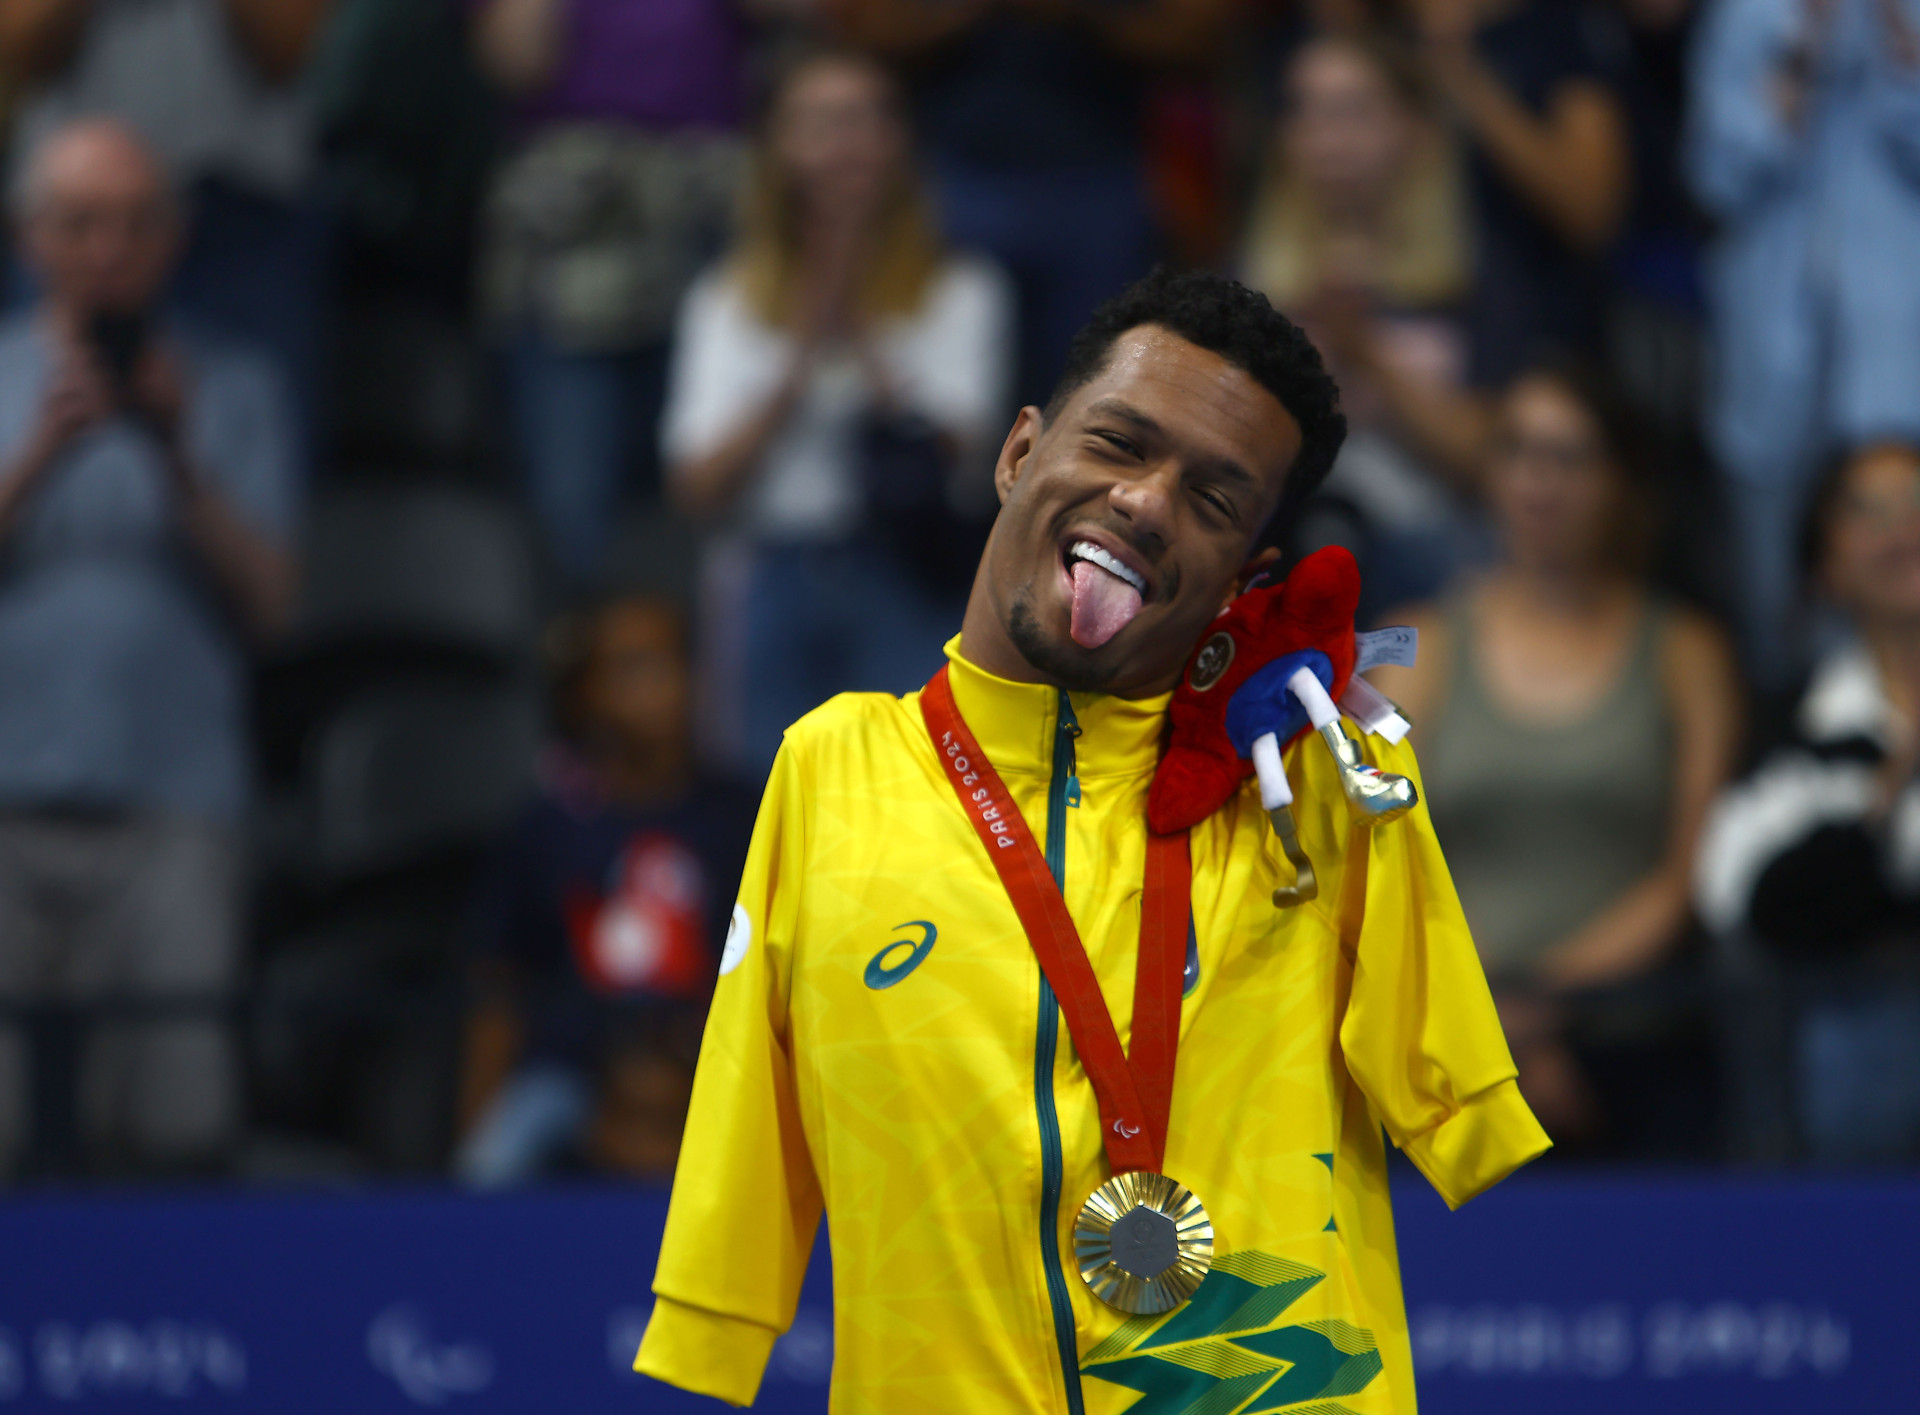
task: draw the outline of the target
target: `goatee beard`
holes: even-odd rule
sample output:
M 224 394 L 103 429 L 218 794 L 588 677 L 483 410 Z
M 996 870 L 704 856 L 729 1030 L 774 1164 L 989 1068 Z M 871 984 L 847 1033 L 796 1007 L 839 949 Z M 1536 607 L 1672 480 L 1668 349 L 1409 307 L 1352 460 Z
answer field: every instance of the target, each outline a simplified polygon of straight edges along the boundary
M 1057 686 L 1071 692 L 1103 692 L 1120 665 L 1101 670 L 1050 642 L 1042 631 L 1033 611 L 1029 594 L 1023 589 L 1015 599 L 1010 612 L 1007 627 L 1010 640 L 1032 667 Z

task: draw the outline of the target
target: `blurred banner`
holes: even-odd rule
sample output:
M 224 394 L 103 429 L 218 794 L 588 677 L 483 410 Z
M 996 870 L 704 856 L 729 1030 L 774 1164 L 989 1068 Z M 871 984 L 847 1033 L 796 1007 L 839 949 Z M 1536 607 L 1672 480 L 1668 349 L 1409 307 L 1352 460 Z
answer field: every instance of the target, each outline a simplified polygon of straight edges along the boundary
M 102 1408 L 338 1415 L 348 1411 L 681 1412 L 724 1408 L 635 1377 L 628 1368 L 643 1328 L 665 1194 L 594 1189 L 483 1199 L 427 1191 L 354 1195 L 20 1198 L 0 1202 L 0 1412 Z M 1424 1413 L 1803 1412 L 1913 1408 L 1914 1255 L 1920 1254 L 1920 1183 L 1559 1177 L 1515 1180 L 1453 1215 L 1415 1182 L 1397 1189 L 1405 1277 Z M 821 1413 L 832 1356 L 830 1293 L 823 1253 L 811 1273 L 795 1327 L 777 1346 L 757 1410 Z

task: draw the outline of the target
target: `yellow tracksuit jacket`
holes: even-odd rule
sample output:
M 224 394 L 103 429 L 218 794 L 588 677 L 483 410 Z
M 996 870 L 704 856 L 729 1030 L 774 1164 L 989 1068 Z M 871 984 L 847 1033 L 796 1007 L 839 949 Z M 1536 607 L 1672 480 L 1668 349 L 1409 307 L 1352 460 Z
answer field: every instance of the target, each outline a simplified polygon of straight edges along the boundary
M 1317 902 L 1277 911 L 1271 888 L 1290 878 L 1251 783 L 1192 833 L 1193 917 L 1165 1170 L 1199 1194 L 1215 1225 L 1215 1266 L 1193 1299 L 1169 1315 L 1129 1319 L 1091 1297 L 1072 1263 L 1071 1226 L 1082 1200 L 1108 1177 L 1094 1096 L 1011 903 L 939 765 L 914 695 L 839 696 L 789 730 L 761 808 L 704 1041 L 638 1371 L 742 1405 L 752 1400 L 774 1340 L 790 1323 L 818 1219 L 828 1214 L 835 1297 L 834 1415 L 946 1413 L 1412 1415 L 1415 1395 L 1381 1138 L 1382 1125 L 1452 1206 L 1477 1194 L 1549 1145 L 1516 1088 L 1514 1067 L 1425 807 L 1370 834 L 1354 826 L 1324 744 L 1309 736 L 1286 753 L 1302 840 L 1321 877 Z M 1120 1034 L 1127 1042 L 1143 885 L 1146 802 L 1168 702 L 1074 694 L 992 678 L 960 657 L 948 647 L 955 702 L 1048 853 Z M 1362 750 L 1383 769 L 1415 774 L 1412 752 L 1368 736 Z

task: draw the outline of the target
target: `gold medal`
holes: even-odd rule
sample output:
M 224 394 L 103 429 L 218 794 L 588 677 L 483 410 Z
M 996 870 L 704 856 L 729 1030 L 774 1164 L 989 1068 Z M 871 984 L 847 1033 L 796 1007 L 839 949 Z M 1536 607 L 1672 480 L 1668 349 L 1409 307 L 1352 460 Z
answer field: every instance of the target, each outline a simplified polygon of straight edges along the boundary
M 1112 1177 L 1087 1199 L 1074 1223 L 1075 1254 L 1083 1279 L 1100 1300 L 1130 1314 L 1158 1314 L 1178 1308 L 1197 1289 L 1211 1267 L 1214 1239 L 1211 1220 L 1195 1195 L 1157 1170 L 1163 1161 L 1178 1041 L 1183 968 L 1191 927 L 1191 863 L 1189 833 L 1148 834 L 1130 1049 L 1123 1049 L 1074 921 L 1024 818 L 960 715 L 943 666 L 921 694 L 920 707 L 936 754 L 1008 895 L 1062 1012 L 1099 1106 L 1103 1145 Z
M 1210 1219 L 1198 1197 L 1164 1174 L 1141 1170 L 1117 1175 L 1096 1189 L 1083 1206 L 1074 1224 L 1075 1256 L 1083 1279 L 1095 1296 L 1114 1308 L 1132 1314 L 1159 1314 L 1184 1303 L 1201 1284 L 1211 1266 L 1214 1237 Z

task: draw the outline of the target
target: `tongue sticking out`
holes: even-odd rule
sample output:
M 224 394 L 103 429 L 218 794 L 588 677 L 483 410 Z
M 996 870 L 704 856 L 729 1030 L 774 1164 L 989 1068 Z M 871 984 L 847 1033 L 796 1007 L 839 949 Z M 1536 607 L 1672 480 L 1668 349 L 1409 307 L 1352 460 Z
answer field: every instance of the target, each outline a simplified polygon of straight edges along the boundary
M 1142 596 L 1130 584 L 1108 571 L 1086 560 L 1077 560 L 1070 566 L 1073 588 L 1070 625 L 1070 635 L 1079 646 L 1091 650 L 1101 647 L 1130 622 L 1142 607 Z

